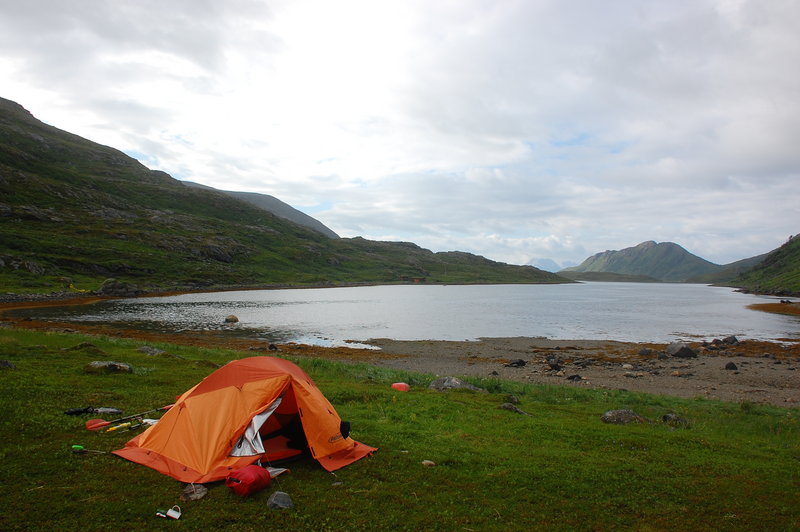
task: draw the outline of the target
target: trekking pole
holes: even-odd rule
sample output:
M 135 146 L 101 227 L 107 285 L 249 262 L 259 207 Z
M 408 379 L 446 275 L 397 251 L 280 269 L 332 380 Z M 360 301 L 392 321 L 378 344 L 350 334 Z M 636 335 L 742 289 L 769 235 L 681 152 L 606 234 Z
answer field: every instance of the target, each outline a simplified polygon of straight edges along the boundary
M 108 454 L 108 451 L 104 451 L 96 450 L 85 449 L 83 445 L 71 445 L 72 452 L 75 454 L 97 453 L 100 454 Z
M 170 404 L 160 408 L 149 410 L 145 412 L 124 417 L 109 421 L 101 419 L 94 419 L 86 421 L 86 429 L 95 431 L 116 423 L 120 423 L 142 417 L 147 414 L 164 410 L 169 410 L 174 404 Z
M 126 422 L 108 428 L 105 432 L 111 432 L 122 429 L 129 429 L 133 428 L 132 422 Z

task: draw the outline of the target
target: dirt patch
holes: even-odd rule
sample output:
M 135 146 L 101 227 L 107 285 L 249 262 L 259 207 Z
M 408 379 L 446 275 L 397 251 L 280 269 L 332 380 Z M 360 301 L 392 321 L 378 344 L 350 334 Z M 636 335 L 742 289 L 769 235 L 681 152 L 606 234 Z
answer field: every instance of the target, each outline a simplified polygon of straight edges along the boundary
M 784 302 L 782 303 L 767 303 L 753 304 L 748 306 L 750 309 L 773 313 L 791 315 L 796 315 L 800 316 L 800 303 L 792 302 Z

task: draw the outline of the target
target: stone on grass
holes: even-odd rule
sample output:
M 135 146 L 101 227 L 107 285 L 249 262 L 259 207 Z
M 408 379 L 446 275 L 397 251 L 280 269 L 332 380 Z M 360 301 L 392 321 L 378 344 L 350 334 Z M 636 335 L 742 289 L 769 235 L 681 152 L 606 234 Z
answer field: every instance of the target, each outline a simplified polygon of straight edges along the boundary
M 501 409 L 507 410 L 518 414 L 525 415 L 529 415 L 528 413 L 520 409 L 516 406 L 510 402 L 506 402 L 501 404 L 498 408 Z
M 157 356 L 161 354 L 165 353 L 165 351 L 161 349 L 152 346 L 142 345 L 137 350 L 149 356 Z
M 209 490 L 202 484 L 195 484 L 191 483 L 187 484 L 181 494 L 180 499 L 184 501 L 191 501 L 198 500 L 206 496 Z
M 11 362 L 7 360 L 0 360 L 0 369 L 16 369 L 16 366 Z
M 667 424 L 674 427 L 681 426 L 685 427 L 688 426 L 688 421 L 673 413 L 669 413 L 662 416 L 662 421 Z
M 440 391 L 446 391 L 456 389 L 464 389 L 477 392 L 488 393 L 483 389 L 454 377 L 447 376 L 449 377 L 443 377 L 435 380 L 429 385 L 429 389 Z
M 618 410 L 611 410 L 604 413 L 601 418 L 604 423 L 615 424 L 628 424 L 633 422 L 638 423 L 646 422 L 646 419 L 642 417 L 633 411 L 628 409 L 622 409 Z
M 290 497 L 287 493 L 280 491 L 276 491 L 270 495 L 267 504 L 270 509 L 290 509 L 294 507 L 294 505 Z
M 129 373 L 133 372 L 132 367 L 127 363 L 111 361 L 91 361 L 84 368 L 84 373 L 95 374 Z

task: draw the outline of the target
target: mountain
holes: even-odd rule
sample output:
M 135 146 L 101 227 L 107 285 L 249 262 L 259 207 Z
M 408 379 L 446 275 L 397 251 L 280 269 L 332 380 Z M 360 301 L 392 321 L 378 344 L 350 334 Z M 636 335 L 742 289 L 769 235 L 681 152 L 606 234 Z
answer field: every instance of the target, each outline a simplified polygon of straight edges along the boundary
M 767 253 L 744 259 L 725 265 L 721 266 L 719 270 L 714 272 L 693 276 L 685 281 L 689 283 L 708 284 L 716 284 L 720 285 L 724 284 L 731 283 L 743 273 L 755 267 L 763 261 L 768 255 Z
M 661 282 L 660 280 L 644 275 L 623 274 L 610 272 L 597 272 L 593 271 L 587 272 L 568 271 L 562 270 L 558 275 L 577 281 L 619 282 L 635 282 L 640 283 L 657 282 Z
M 657 243 L 653 241 L 646 241 L 636 246 L 619 250 L 612 250 L 598 253 L 588 258 L 580 265 L 562 270 L 565 274 L 569 272 L 607 272 L 630 275 L 643 275 L 667 282 L 680 282 L 695 276 L 706 274 L 718 271 L 722 267 L 690 253 L 680 246 L 671 242 Z
M 265 194 L 249 192 L 231 191 L 215 189 L 201 184 L 188 181 L 181 181 L 184 185 L 192 187 L 214 190 L 247 202 L 253 205 L 292 222 L 315 230 L 330 238 L 339 238 L 339 235 L 316 219 L 294 208 L 273 196 Z
M 537 259 L 531 259 L 527 264 L 548 272 L 557 272 L 562 269 L 556 262 L 551 259 L 547 258 L 539 258 Z
M 290 285 L 328 285 L 362 283 L 429 282 L 466 283 L 553 283 L 570 281 L 529 266 L 513 266 L 466 253 L 434 253 L 411 243 L 370 241 L 362 238 L 333 238 L 270 213 L 263 208 L 220 191 L 187 186 L 164 172 L 151 170 L 121 152 L 42 123 L 17 103 L 0 98 L 0 285 L 6 293 L 52 292 L 67 289 L 96 290 L 102 287 L 126 285 L 148 290 Z M 103 284 L 110 277 L 118 282 Z
M 792 295 L 800 298 L 800 234 L 789 238 L 787 242 L 777 249 L 771 252 L 755 267 L 743 273 L 729 284 L 752 292 L 779 295 Z

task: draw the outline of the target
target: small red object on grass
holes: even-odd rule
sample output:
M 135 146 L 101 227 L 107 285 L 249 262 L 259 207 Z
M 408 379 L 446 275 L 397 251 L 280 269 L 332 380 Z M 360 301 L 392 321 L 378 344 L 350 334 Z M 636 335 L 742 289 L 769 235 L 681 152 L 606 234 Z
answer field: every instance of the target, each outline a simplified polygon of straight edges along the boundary
M 401 382 L 397 382 L 392 384 L 391 387 L 392 388 L 396 390 L 406 392 L 410 390 L 410 386 L 406 383 Z
M 233 471 L 226 477 L 225 484 L 235 493 L 240 496 L 245 497 L 261 490 L 270 485 L 271 479 L 269 472 L 265 469 L 257 465 L 253 464 Z

